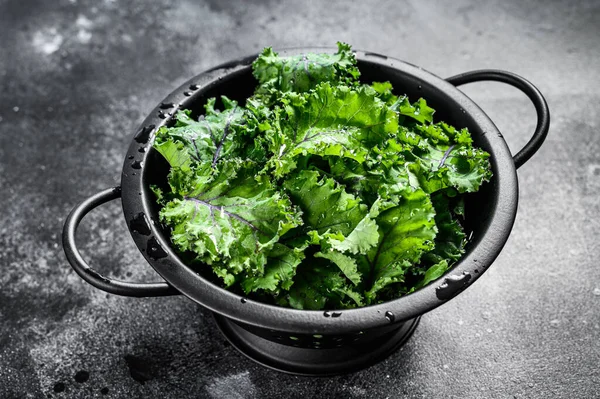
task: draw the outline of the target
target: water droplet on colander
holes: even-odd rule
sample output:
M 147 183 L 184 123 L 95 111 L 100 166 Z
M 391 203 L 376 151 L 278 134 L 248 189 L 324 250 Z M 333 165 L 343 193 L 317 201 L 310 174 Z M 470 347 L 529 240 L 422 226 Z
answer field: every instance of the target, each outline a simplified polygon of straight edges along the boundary
M 330 312 L 326 311 L 324 311 L 323 314 L 324 317 L 331 317 L 331 316 Z
M 156 260 L 163 258 L 168 256 L 168 253 L 164 250 L 155 237 L 152 237 L 152 238 L 148 240 L 147 245 L 146 252 L 151 259 Z
M 243 304 L 247 303 L 247 299 L 245 298 L 241 298 L 241 300 L 240 300 L 242 304 Z
M 164 109 L 164 110 L 173 108 L 176 105 L 173 103 L 161 103 L 159 106 L 160 109 Z
M 96 279 L 98 279 L 106 283 L 111 283 L 111 280 L 102 275 L 91 268 L 87 268 L 83 271 Z
M 333 312 L 331 315 L 333 318 L 339 317 L 343 314 L 340 312 Z
M 199 89 L 200 87 L 199 85 L 195 84 L 191 84 L 189 87 L 190 90 L 194 91 Z
M 146 215 L 143 213 L 138 213 L 130 222 L 130 226 L 132 230 L 133 231 L 143 235 L 149 235 L 151 232 Z
M 166 115 L 163 111 L 159 111 L 158 113 L 158 117 L 162 119 L 168 118 L 167 117 L 167 113 Z
M 386 319 L 390 322 L 394 322 L 395 318 L 395 315 L 390 311 L 386 311 L 385 316 Z
M 191 96 L 192 93 L 188 91 L 185 91 L 183 92 L 184 96 Z
M 438 287 L 436 289 L 436 296 L 441 300 L 451 299 L 456 293 L 466 285 L 471 278 L 471 274 L 464 272 L 460 275 L 452 275 L 445 278 L 443 283 Z
M 418 90 L 421 90 L 422 88 L 422 86 L 420 85 L 418 85 Z
M 134 140 L 139 143 L 144 143 L 148 142 L 150 135 L 154 129 L 156 125 L 152 124 L 145 127 L 143 127 L 138 131 L 134 137 Z
M 134 159 L 134 156 L 133 155 L 129 155 L 128 158 L 128 159 L 132 160 L 130 159 Z
M 131 165 L 132 168 L 135 169 L 141 169 L 143 165 L 143 162 L 138 160 L 135 160 Z
M 145 153 L 146 151 L 146 147 L 141 147 L 137 150 L 141 153 Z
M 221 77 L 220 75 L 218 78 L 219 81 L 223 79 L 222 75 Z

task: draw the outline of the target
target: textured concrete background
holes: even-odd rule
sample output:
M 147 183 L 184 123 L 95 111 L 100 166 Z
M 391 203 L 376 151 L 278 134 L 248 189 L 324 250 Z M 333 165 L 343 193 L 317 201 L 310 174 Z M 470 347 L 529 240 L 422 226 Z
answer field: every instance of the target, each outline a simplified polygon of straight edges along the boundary
M 559 2 L 477 1 L 303 1 L 192 2 L 0 0 L 0 353 L 0 397 L 139 398 L 304 398 L 315 397 L 380 398 L 600 398 L 600 271 L 596 257 L 600 241 L 600 110 L 600 4 L 596 1 Z M 332 45 L 339 39 L 356 47 L 409 61 L 443 77 L 478 68 L 502 68 L 529 78 L 547 97 L 553 116 L 550 134 L 542 150 L 519 171 L 521 201 L 513 233 L 500 257 L 486 274 L 455 300 L 427 314 L 409 343 L 385 361 L 362 372 L 335 378 L 310 379 L 280 374 L 258 366 L 237 353 L 218 333 L 209 314 L 184 297 L 133 299 L 103 294 L 80 280 L 66 263 L 60 244 L 62 222 L 74 204 L 97 190 L 119 184 L 122 160 L 136 126 L 161 99 L 184 80 L 217 63 L 259 51 L 264 46 Z M 78 239 L 90 263 L 114 278 L 149 281 L 157 278 L 132 243 L 117 203 L 111 203 L 87 217 Z M 522 93 L 498 83 L 479 83 L 463 89 L 490 114 L 514 151 L 524 145 L 535 124 L 534 109 Z

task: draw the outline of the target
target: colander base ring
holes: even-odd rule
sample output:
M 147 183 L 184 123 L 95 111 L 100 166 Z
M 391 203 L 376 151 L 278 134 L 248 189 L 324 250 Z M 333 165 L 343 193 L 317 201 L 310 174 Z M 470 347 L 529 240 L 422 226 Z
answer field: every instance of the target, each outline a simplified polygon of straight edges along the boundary
M 402 326 L 383 337 L 367 344 L 353 345 L 345 345 L 338 348 L 316 349 L 295 347 L 274 342 L 254 334 L 243 328 L 226 317 L 213 313 L 216 324 L 231 345 L 248 358 L 264 366 L 278 371 L 296 375 L 317 376 L 325 376 L 338 375 L 361 370 L 382 360 L 397 350 L 410 338 L 420 321 L 419 317 L 404 322 Z

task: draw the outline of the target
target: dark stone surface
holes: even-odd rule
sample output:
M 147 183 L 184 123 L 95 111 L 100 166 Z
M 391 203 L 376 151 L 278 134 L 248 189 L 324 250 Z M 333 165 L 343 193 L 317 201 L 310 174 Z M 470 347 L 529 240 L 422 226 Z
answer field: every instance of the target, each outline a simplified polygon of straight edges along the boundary
M 600 397 L 600 271 L 596 259 L 600 243 L 600 93 L 600 4 L 596 1 L 560 2 L 534 1 L 374 2 L 296 2 L 292 1 L 208 2 L 82 1 L 3 0 L 0 9 L 0 188 L 0 397 L 138 398 L 307 398 L 311 397 L 386 398 L 589 398 Z M 271 45 L 278 47 L 332 45 L 339 39 L 356 47 L 409 61 L 443 77 L 478 68 L 503 68 L 528 78 L 547 96 L 553 119 L 549 138 L 540 152 L 519 171 L 521 199 L 515 228 L 502 254 L 487 273 L 459 297 L 424 316 L 410 343 L 380 364 L 348 376 L 314 379 L 280 374 L 258 366 L 237 353 L 216 330 L 209 313 L 182 297 L 139 299 L 110 296 L 84 283 L 68 266 L 59 243 L 63 219 L 75 203 L 98 190 L 119 184 L 122 160 L 135 128 L 160 100 L 183 81 L 209 67 Z M 132 243 L 117 203 L 108 204 L 86 218 L 78 239 L 89 262 L 111 277 L 139 281 L 157 279 Z M 524 145 L 535 124 L 533 108 L 523 94 L 495 82 L 469 85 L 463 89 L 488 112 L 515 151 Z

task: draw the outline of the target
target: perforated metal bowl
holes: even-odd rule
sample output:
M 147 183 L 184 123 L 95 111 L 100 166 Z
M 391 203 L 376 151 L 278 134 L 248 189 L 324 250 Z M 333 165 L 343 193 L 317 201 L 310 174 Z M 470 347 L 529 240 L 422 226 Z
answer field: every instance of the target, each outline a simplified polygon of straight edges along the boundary
M 473 136 L 474 144 L 489 152 L 493 178 L 476 193 L 466 196 L 466 229 L 472 236 L 467 246 L 465 255 L 439 280 L 409 295 L 377 305 L 347 310 L 308 311 L 284 308 L 243 298 L 212 283 L 184 264 L 170 244 L 169 233 L 158 221 L 158 210 L 150 184 L 165 185 L 169 165 L 152 147 L 154 133 L 159 127 L 168 124 L 177 109 L 191 109 L 197 116 L 208 98 L 224 95 L 242 102 L 255 90 L 256 82 L 251 73 L 251 64 L 256 55 L 229 62 L 194 77 L 167 96 L 152 112 L 134 135 L 123 166 L 121 186 L 103 191 L 81 202 L 67 218 L 63 232 L 63 244 L 68 261 L 82 278 L 99 289 L 118 295 L 141 297 L 182 294 L 214 312 L 216 322 L 229 341 L 244 354 L 263 365 L 285 372 L 309 375 L 326 375 L 343 373 L 362 368 L 384 358 L 405 342 L 415 329 L 420 316 L 454 297 L 475 281 L 492 264 L 507 240 L 516 215 L 518 196 L 517 168 L 529 159 L 543 143 L 549 127 L 549 110 L 541 93 L 527 80 L 508 72 L 493 70 L 473 71 L 444 80 L 416 66 L 378 54 L 356 51 L 362 81 L 390 81 L 398 92 L 406 93 L 412 101 L 422 96 L 436 111 L 435 117 L 460 128 L 467 127 Z M 89 267 L 78 251 L 75 242 L 76 229 L 85 214 L 101 204 L 121 197 L 124 215 L 135 243 L 148 262 L 166 282 L 154 283 L 132 283 L 109 279 Z M 537 127 L 529 143 L 513 158 L 501 134 L 485 113 L 455 86 L 482 80 L 500 81 L 517 87 L 531 99 L 537 112 Z M 314 52 L 334 52 L 335 49 L 305 48 L 279 51 L 283 56 Z

